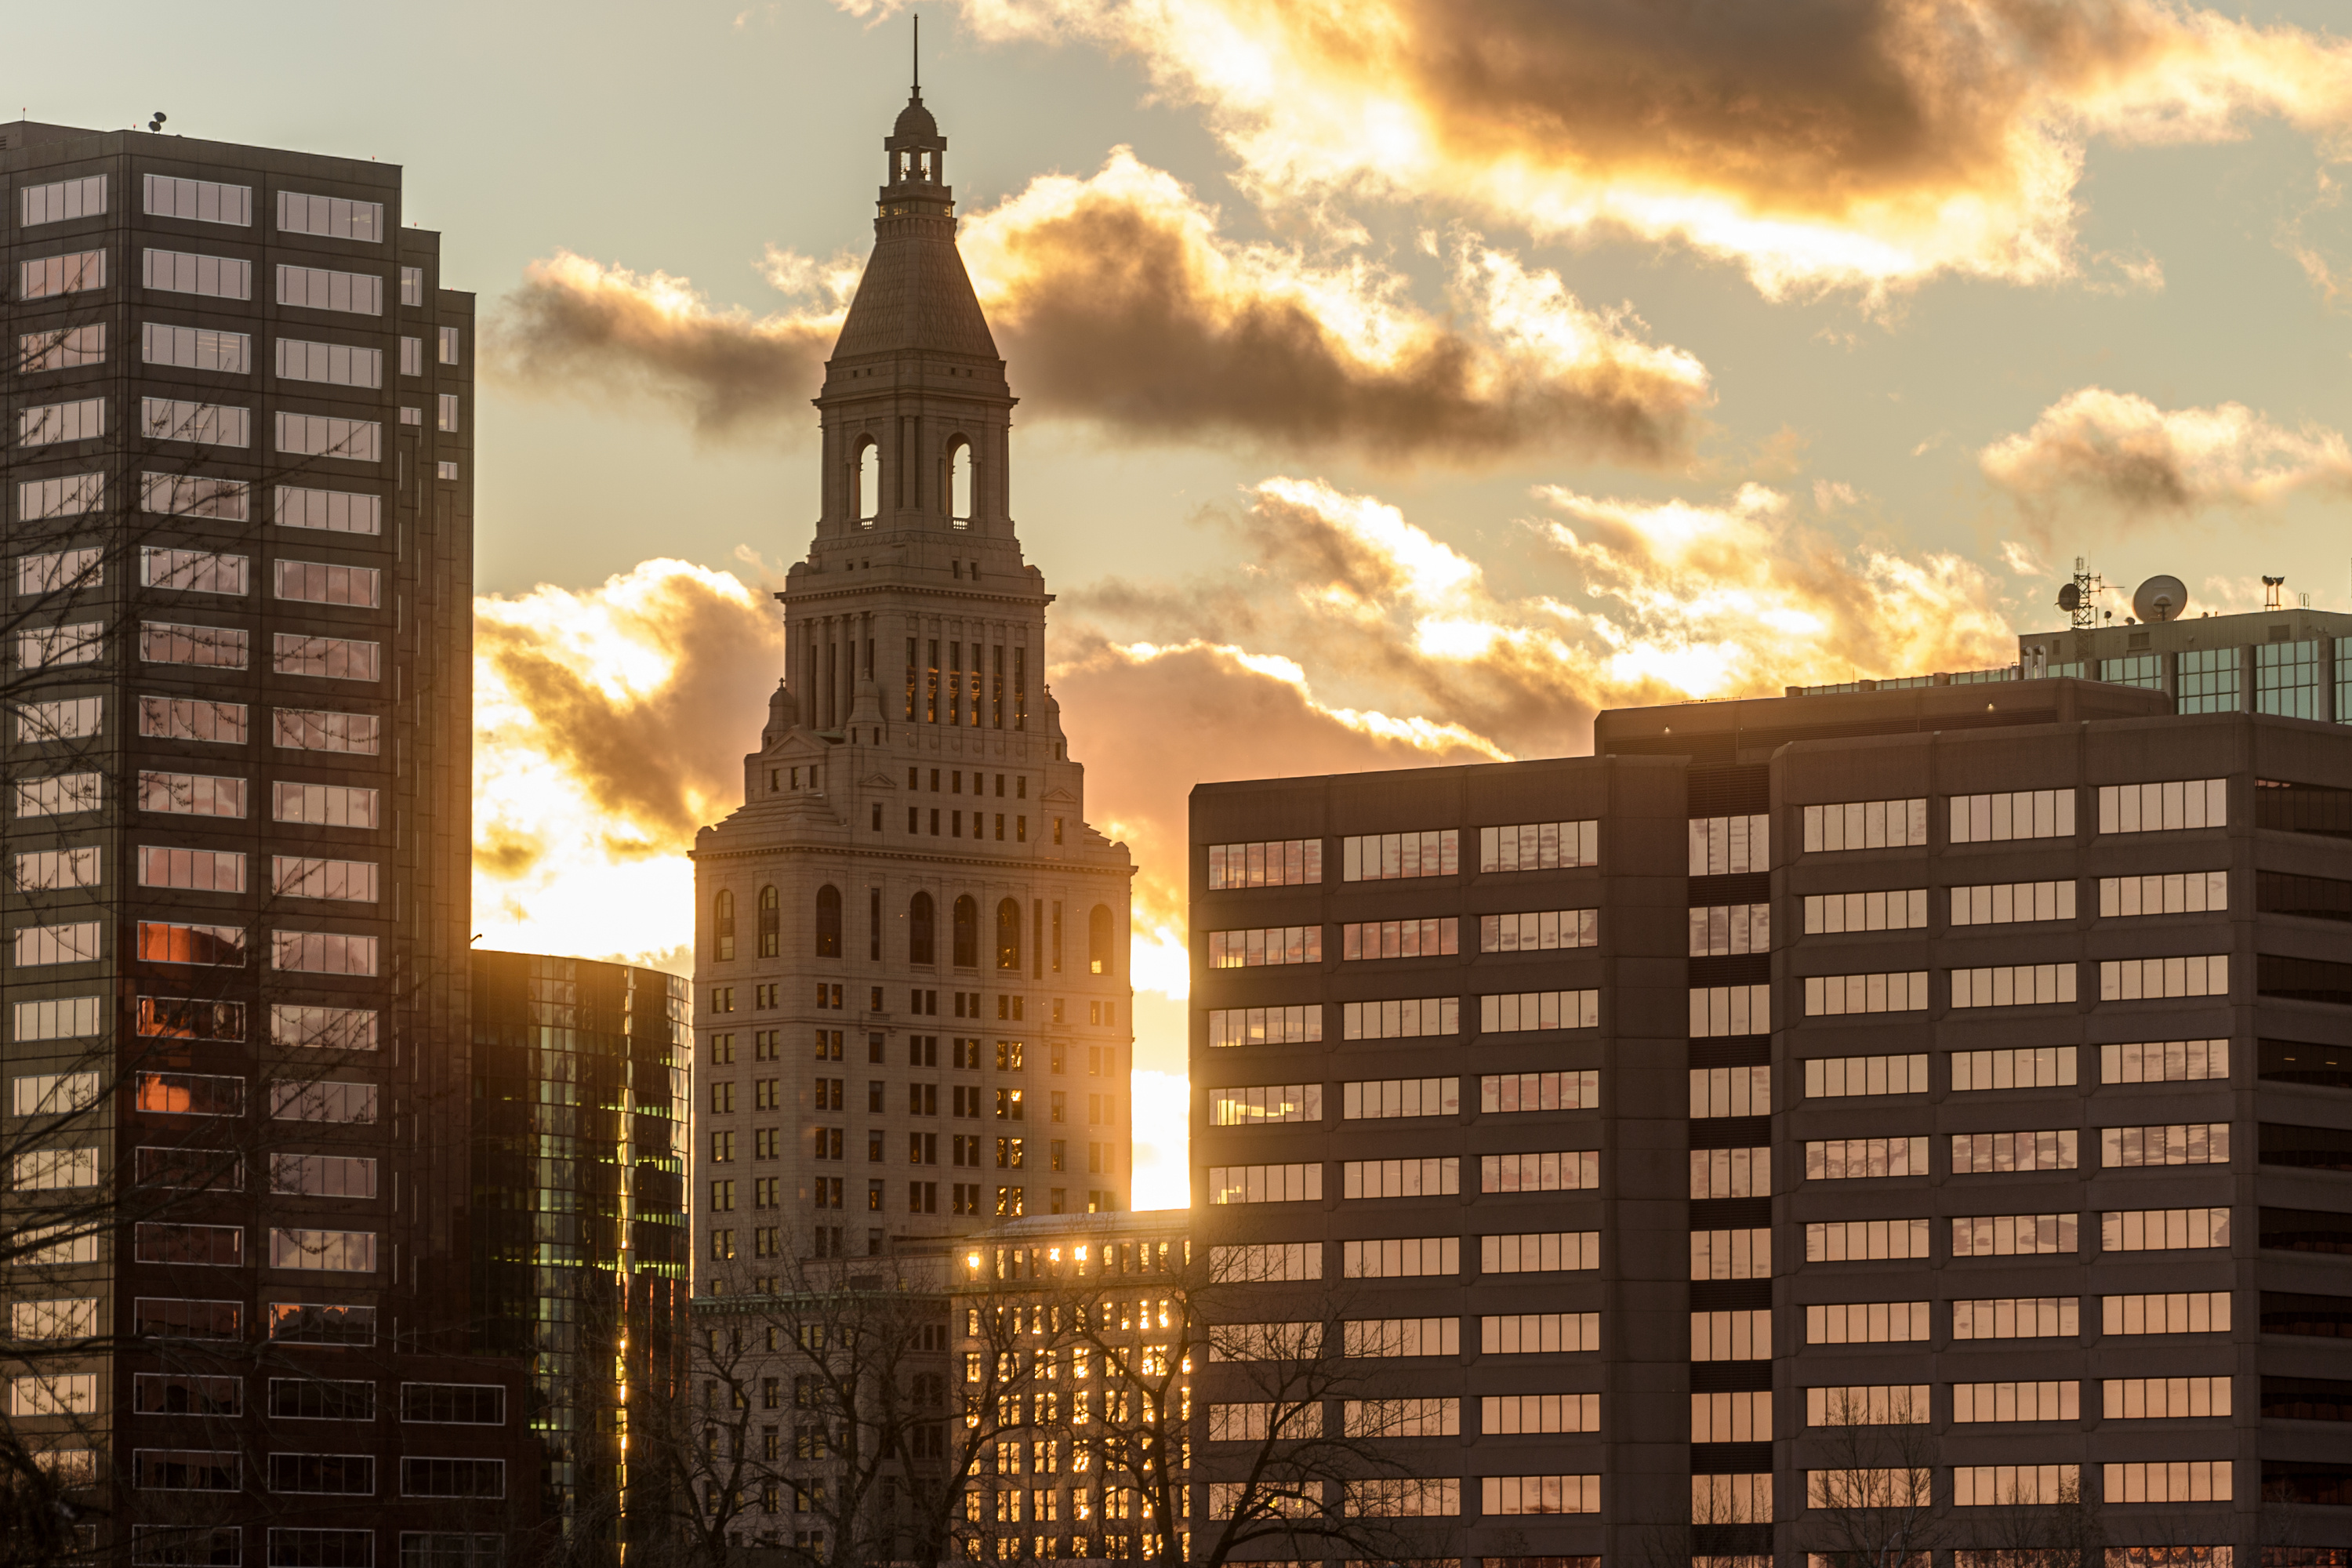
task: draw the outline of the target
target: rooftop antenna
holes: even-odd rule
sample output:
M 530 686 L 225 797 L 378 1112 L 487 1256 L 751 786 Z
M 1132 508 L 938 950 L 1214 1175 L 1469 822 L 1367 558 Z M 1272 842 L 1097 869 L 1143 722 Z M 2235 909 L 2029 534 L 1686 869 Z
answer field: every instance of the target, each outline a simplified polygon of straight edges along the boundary
M 2274 576 L 2264 574 L 2261 577 L 2264 587 L 2264 609 L 2281 608 L 2281 588 L 2284 581 L 2284 576 Z
M 2101 577 L 2087 571 L 2085 557 L 2075 558 L 2073 578 L 2059 588 L 2056 605 L 2069 615 L 2071 629 L 2083 630 L 2095 628 L 2097 621 L 2096 595 L 2105 587 Z
M 913 96 L 919 100 L 919 14 L 914 14 L 912 18 L 913 24 L 912 59 Z

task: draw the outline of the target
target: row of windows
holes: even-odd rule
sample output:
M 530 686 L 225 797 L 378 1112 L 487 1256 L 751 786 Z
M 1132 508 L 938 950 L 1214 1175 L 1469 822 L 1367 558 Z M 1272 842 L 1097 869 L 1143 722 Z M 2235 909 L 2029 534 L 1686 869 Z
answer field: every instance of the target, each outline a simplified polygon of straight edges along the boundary
M 378 1042 L 377 1016 L 374 1010 L 307 1004 L 270 1004 L 268 1013 L 268 1039 L 277 1046 L 374 1051 Z M 241 1003 L 141 994 L 136 1000 L 133 1024 L 139 1036 L 154 1038 L 242 1042 L 246 1033 L 246 1006 Z M 89 994 L 24 1001 L 13 1004 L 13 1038 L 20 1042 L 83 1038 L 99 1035 L 112 1005 L 109 999 Z M 36 1114 L 25 1101 L 25 1084 L 38 1086 L 37 1093 L 58 1092 L 72 1097 L 98 1092 L 96 1075 L 37 1075 L 18 1080 L 15 1115 Z
M 151 247 L 142 247 L 141 284 L 149 290 L 243 301 L 252 300 L 253 259 Z M 281 262 L 274 265 L 275 301 L 281 306 L 375 317 L 383 314 L 384 280 L 382 275 Z M 94 248 L 26 259 L 19 263 L 19 300 L 29 300 L 99 291 L 108 288 L 108 250 Z M 402 268 L 403 304 L 406 300 L 411 268 Z
M 1947 1133 L 1951 1175 L 2041 1173 L 2080 1169 L 2082 1131 L 2077 1128 Z M 2230 1164 L 2230 1122 L 2093 1128 L 2101 1169 L 2126 1169 Z M 1929 1135 L 1895 1134 L 1806 1141 L 1801 1146 L 1803 1181 L 1929 1177 Z M 1771 1149 L 1758 1147 L 1693 1150 L 1689 1154 L 1692 1199 L 1770 1196 Z
M 142 211 L 146 215 L 243 227 L 252 223 L 252 185 L 149 174 L 143 176 Z M 388 237 L 382 203 L 280 190 L 277 195 L 277 230 L 377 244 Z M 109 211 L 109 174 L 98 174 L 20 187 L 21 224 L 27 227 L 70 219 L 101 216 Z
M 242 670 L 249 667 L 250 634 L 247 629 L 161 622 L 141 622 L 138 656 L 141 663 Z M 280 632 L 272 635 L 270 668 L 273 674 L 373 682 L 381 679 L 381 644 L 374 641 Z M 105 653 L 107 626 L 100 621 L 31 628 L 17 633 L 17 664 L 27 670 L 98 663 Z
M 253 370 L 252 334 L 224 328 L 189 326 L 148 320 L 141 322 L 141 363 L 242 376 Z M 278 379 L 378 390 L 383 386 L 383 351 L 376 347 L 279 337 L 274 340 L 274 368 Z M 108 329 L 104 322 L 47 328 L 18 335 L 16 367 L 20 374 L 33 374 L 103 363 L 107 360 Z M 399 340 L 400 374 L 418 378 L 425 374 L 424 339 L 404 336 Z M 461 329 L 442 326 L 436 339 L 440 364 L 459 363 Z M 442 394 L 436 407 L 436 427 L 447 433 L 459 430 L 457 394 Z
M 135 847 L 138 886 L 239 893 L 247 891 L 246 853 L 142 845 Z M 372 903 L 377 901 L 378 866 L 373 862 L 279 854 L 271 857 L 271 891 L 278 895 Z M 14 858 L 13 876 L 18 890 L 42 892 L 101 886 L 100 849 L 95 846 L 18 853 Z
M 270 968 L 278 972 L 362 977 L 379 974 L 379 938 L 370 935 L 279 929 L 269 931 Z M 137 957 L 142 962 L 192 965 L 243 967 L 247 962 L 248 931 L 242 926 L 184 923 L 142 920 L 136 926 Z M 14 934 L 14 957 L 20 968 L 100 961 L 103 956 L 105 922 L 88 921 L 20 927 Z M 303 886 L 327 886 L 324 879 Z
M 936 962 L 936 905 L 930 892 L 919 890 L 910 897 L 905 916 L 908 963 L 929 965 Z M 827 883 L 817 889 L 814 899 L 814 956 L 844 957 L 843 898 L 839 889 Z M 1022 963 L 1024 914 L 1019 900 L 1006 897 L 996 905 L 994 963 L 999 970 L 1019 971 Z M 980 962 L 980 907 L 977 900 L 963 894 L 952 904 L 952 965 L 977 969 Z M 1087 964 L 1091 974 L 1116 974 L 1115 917 L 1109 906 L 1097 904 L 1087 915 Z M 723 962 L 736 958 L 737 918 L 735 891 L 722 889 L 713 898 L 711 925 L 714 958 Z M 756 898 L 758 957 L 781 955 L 781 896 L 772 884 L 761 888 Z M 881 958 L 881 889 L 868 889 L 869 957 Z M 1054 971 L 1060 972 L 1061 901 L 1052 901 L 1051 947 Z M 1030 922 L 1042 939 L 1046 924 L 1045 900 L 1033 900 Z
M 280 1269 L 373 1275 L 377 1271 L 378 1238 L 375 1232 L 273 1226 L 268 1232 L 268 1268 Z M 143 1223 L 134 1226 L 134 1261 L 163 1265 L 241 1267 L 246 1264 L 242 1226 Z M 39 1151 L 16 1155 L 12 1163 L 18 1188 L 26 1190 L 50 1190 L 95 1184 L 95 1151 Z M 50 1179 L 68 1163 L 89 1168 L 89 1180 Z
M 202 517 L 241 521 L 247 519 L 251 486 L 245 480 L 144 471 L 140 477 L 140 508 L 144 513 Z M 289 485 L 275 486 L 273 518 L 278 526 L 367 536 L 381 534 L 382 499 L 374 495 Z M 26 522 L 84 515 L 104 509 L 105 475 L 94 471 L 20 481 L 17 488 L 18 517 Z M 48 592 L 96 584 L 103 577 L 47 574 L 33 579 L 44 584 L 36 590 L 20 567 L 18 593 Z
M 250 410 L 243 406 L 148 396 L 142 398 L 139 434 L 153 440 L 243 450 L 252 446 Z M 320 457 L 373 464 L 382 458 L 382 424 L 376 421 L 280 411 L 275 416 L 275 450 L 281 455 Z M 18 442 L 28 447 L 95 438 L 106 435 L 108 399 L 93 398 L 20 408 L 18 417 Z M 444 429 L 455 428 L 457 406 L 454 395 L 444 397 Z
M 377 1310 L 373 1306 L 268 1300 L 259 1315 L 265 1339 L 276 1343 L 363 1348 L 374 1344 L 377 1335 Z M 132 1333 L 144 1339 L 240 1342 L 245 1338 L 245 1305 L 242 1301 L 174 1298 L 138 1298 L 133 1300 Z M 11 1337 L 21 1340 L 87 1339 L 96 1335 L 100 1301 L 96 1297 L 15 1301 L 10 1308 Z
M 248 591 L 250 558 L 244 554 L 178 547 L 142 546 L 139 556 L 139 583 L 143 587 L 241 597 Z M 370 608 L 381 607 L 381 573 L 379 568 L 280 558 L 273 563 L 275 597 L 284 601 Z M 104 585 L 104 549 L 89 546 L 16 557 L 16 592 L 21 598 Z
M 142 1490 L 236 1492 L 242 1489 L 242 1455 L 236 1450 L 177 1449 L 134 1449 L 132 1456 L 133 1486 Z M 365 1454 L 294 1454 L 271 1452 L 268 1456 L 268 1489 L 275 1493 L 366 1497 L 376 1496 L 376 1456 Z M 505 1460 L 404 1456 L 400 1458 L 400 1496 L 415 1498 L 501 1499 L 506 1495 Z
M 247 742 L 248 707 L 242 703 L 142 696 L 139 704 L 139 734 L 145 738 L 242 745 Z M 272 708 L 273 742 L 279 749 L 375 755 L 380 752 L 383 720 L 376 715 L 334 710 Z M 93 696 L 24 703 L 17 710 L 16 740 L 25 743 L 88 740 L 102 734 L 105 698 Z
M 242 1376 L 175 1373 L 138 1373 L 133 1377 L 133 1412 L 143 1415 L 194 1415 L 234 1417 L 244 1414 L 246 1381 Z M 275 1419 L 373 1421 L 378 1417 L 377 1383 L 372 1380 L 270 1377 L 267 1382 L 267 1414 Z M 506 1418 L 506 1390 L 499 1384 L 403 1382 L 398 1384 L 397 1420 L 405 1425 L 504 1426 Z M 11 1379 L 11 1415 L 21 1416 L 94 1413 L 99 1378 L 95 1373 L 26 1373 Z

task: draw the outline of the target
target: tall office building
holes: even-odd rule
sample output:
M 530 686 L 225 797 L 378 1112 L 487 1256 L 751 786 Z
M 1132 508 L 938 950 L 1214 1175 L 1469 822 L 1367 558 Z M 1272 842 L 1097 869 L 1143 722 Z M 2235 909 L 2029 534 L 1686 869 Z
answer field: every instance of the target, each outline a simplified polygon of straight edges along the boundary
M 6 249 L 7 762 L 9 1224 L 68 1226 L 9 1268 L 17 1427 L 58 1475 L 96 1489 L 114 1547 L 156 1561 L 358 1564 L 494 1558 L 536 1509 L 515 1379 L 471 1359 L 466 1159 L 473 298 L 440 287 L 437 235 L 404 226 L 397 166 L 171 136 L 20 123 L 0 127 Z
M 1339 1289 L 1351 1316 L 1402 1322 L 1391 1386 L 1448 1405 L 1442 1439 L 1400 1443 L 1433 1556 L 1640 1558 L 1856 1551 L 1913 1474 L 1927 1472 L 1931 1521 L 1901 1550 L 2063 1549 L 2095 1524 L 2110 1547 L 2177 1547 L 2177 1563 L 2324 1562 L 2352 1523 L 2352 736 L 2334 725 L 2240 710 L 2176 714 L 2171 692 L 2069 679 L 1941 679 L 1880 689 L 1603 713 L 1591 758 L 1200 787 L 1192 817 L 1195 1235 L 1289 1261 L 1265 1313 Z M 2203 620 L 2208 646 L 2271 641 Z
M 698 1295 L 773 1291 L 789 1258 L 884 1254 L 898 1237 L 950 1237 L 1004 1216 L 1122 1208 L 1129 1189 L 1129 854 L 1085 822 L 1082 776 L 1045 682 L 1046 594 L 1040 571 L 1024 562 L 1011 510 L 1009 434 L 1013 396 L 957 249 L 943 136 L 917 95 L 888 136 L 874 248 L 819 395 L 823 489 L 815 537 L 782 592 L 788 667 L 744 771 L 744 805 L 697 837 Z
M 688 1250 L 684 1199 L 691 1043 L 688 984 L 683 978 L 622 963 L 479 950 L 472 957 L 474 1300 L 481 1350 L 530 1363 L 527 1424 L 544 1444 L 545 1507 L 568 1541 L 571 1562 L 621 1561 L 621 1549 L 668 1523 L 672 1474 L 655 1458 L 629 1465 L 630 1412 L 670 1396 L 684 1376 Z

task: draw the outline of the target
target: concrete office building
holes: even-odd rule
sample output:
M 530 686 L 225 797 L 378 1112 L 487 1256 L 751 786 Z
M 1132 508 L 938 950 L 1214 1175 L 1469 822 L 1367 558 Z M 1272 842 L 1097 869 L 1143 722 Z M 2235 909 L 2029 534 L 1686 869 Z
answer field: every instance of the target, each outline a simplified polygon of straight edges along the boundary
M 1411 1446 L 1405 1463 L 1434 1487 L 1421 1521 L 1432 1556 L 1639 1559 L 1853 1550 L 1833 1507 L 1858 1479 L 1930 1469 L 1936 1548 L 2061 1547 L 2087 1515 L 2113 1546 L 2168 1544 L 2197 1563 L 2325 1563 L 2352 1531 L 2352 732 L 2244 710 L 2177 715 L 2168 691 L 2044 678 L 1605 712 L 1591 758 L 1206 785 L 1192 795 L 1194 1183 L 1202 1238 L 1292 1258 L 1294 1278 L 1343 1279 L 1356 1314 L 1421 1324 L 1390 1374 L 1398 1394 L 1458 1401 L 1458 1434 Z
M 470 1360 L 466 1160 L 473 297 L 440 287 L 438 236 L 405 226 L 398 166 L 152 133 L 0 125 L 5 267 L 8 713 L 7 1061 L 12 1226 L 67 1221 L 58 1242 L 10 1268 L 18 1428 L 57 1474 L 102 1494 L 107 1546 L 189 1562 L 368 1563 L 494 1558 L 535 1510 L 509 1377 Z
M 957 250 L 943 138 L 918 95 L 888 136 L 875 247 L 818 396 L 824 480 L 814 539 L 779 595 L 787 628 L 787 668 L 744 772 L 744 805 L 697 837 L 698 1295 L 774 1290 L 789 1258 L 884 1254 L 895 1237 L 951 1237 L 1003 1216 L 1121 1208 L 1128 1194 L 1129 994 L 1125 968 L 1131 859 L 1085 822 L 1082 779 L 1047 690 L 1044 577 L 1024 560 L 1011 510 L 1009 437 L 1013 396 Z
M 474 1298 L 479 1348 L 530 1366 L 525 1423 L 543 1443 L 543 1503 L 576 1561 L 620 1561 L 622 1548 L 666 1522 L 675 1478 L 653 1455 L 629 1464 L 630 1413 L 680 1385 L 685 1373 L 689 1252 L 684 1196 L 689 1122 L 690 993 L 684 978 L 632 965 L 536 954 L 477 951 L 472 956 L 472 1100 Z

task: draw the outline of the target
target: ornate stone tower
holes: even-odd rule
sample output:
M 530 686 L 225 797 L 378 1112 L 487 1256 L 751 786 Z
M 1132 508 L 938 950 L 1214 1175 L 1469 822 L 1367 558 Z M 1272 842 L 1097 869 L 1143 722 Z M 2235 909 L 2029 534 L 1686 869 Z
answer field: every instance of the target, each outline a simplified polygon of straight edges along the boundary
M 772 1291 L 793 1258 L 883 1254 L 902 1240 L 951 1236 L 1009 1215 L 1123 1208 L 1129 1194 L 1129 853 L 1086 825 L 1082 781 L 1044 682 L 1046 594 L 1041 573 L 1024 562 L 1009 508 L 1009 424 L 1015 400 L 958 249 L 943 138 L 917 89 L 888 136 L 875 248 L 816 399 L 823 433 L 822 509 L 808 555 L 787 574 L 787 668 L 745 772 L 744 806 L 697 837 L 696 1294 Z

